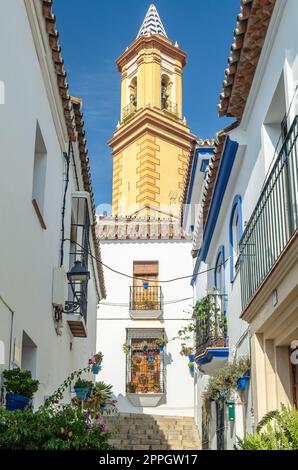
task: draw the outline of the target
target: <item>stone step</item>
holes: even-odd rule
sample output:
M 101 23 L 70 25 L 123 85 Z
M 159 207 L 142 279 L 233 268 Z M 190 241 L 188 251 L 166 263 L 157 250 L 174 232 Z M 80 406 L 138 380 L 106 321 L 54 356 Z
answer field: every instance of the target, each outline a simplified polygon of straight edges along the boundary
M 159 416 L 126 413 L 115 416 L 105 417 L 104 420 L 108 430 L 113 434 L 110 443 L 115 449 L 122 450 L 196 450 L 200 449 L 200 443 L 198 433 L 193 418 L 187 417 Z

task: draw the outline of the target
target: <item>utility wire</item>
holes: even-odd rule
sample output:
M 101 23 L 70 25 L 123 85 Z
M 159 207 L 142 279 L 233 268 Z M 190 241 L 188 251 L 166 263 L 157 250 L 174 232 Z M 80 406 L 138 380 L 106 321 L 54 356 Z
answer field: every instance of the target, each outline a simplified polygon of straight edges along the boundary
M 129 307 L 129 303 L 125 303 L 109 302 L 100 302 L 99 305 L 102 306 L 102 305 L 104 306 L 123 307 Z M 190 297 L 186 298 L 180 299 L 168 301 L 164 301 L 163 304 L 164 305 L 174 304 L 182 302 L 189 300 L 193 300 L 193 297 Z
M 233 258 L 239 258 L 239 254 L 234 256 L 229 256 L 223 263 L 216 266 L 203 271 L 184 276 L 166 280 L 159 280 L 158 283 L 169 283 L 181 280 L 199 277 L 198 276 L 209 272 L 225 266 L 228 261 Z M 70 241 L 75 244 L 79 246 L 85 253 L 87 253 L 94 259 L 107 269 L 117 274 L 125 277 L 131 279 L 136 279 L 146 281 L 149 279 L 129 275 L 125 273 L 119 271 L 109 266 L 104 263 L 99 259 L 92 254 L 90 250 L 88 250 L 78 243 L 73 241 L 67 238 L 63 241 Z

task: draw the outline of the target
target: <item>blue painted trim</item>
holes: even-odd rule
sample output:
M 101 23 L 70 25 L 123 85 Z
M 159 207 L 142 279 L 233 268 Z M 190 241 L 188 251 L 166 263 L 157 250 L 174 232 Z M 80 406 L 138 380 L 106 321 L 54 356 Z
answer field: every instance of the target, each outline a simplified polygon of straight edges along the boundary
M 238 236 L 239 240 L 241 239 L 243 232 L 242 206 L 242 199 L 240 195 L 236 195 L 233 202 L 232 207 L 230 218 L 229 227 L 229 238 L 230 260 L 230 282 L 233 283 L 235 276 L 235 271 L 234 267 L 235 265 L 235 261 L 233 257 L 234 256 L 233 227 L 233 223 L 235 215 L 236 209 L 238 212 Z
M 207 256 L 214 231 L 220 210 L 224 195 L 227 186 L 238 148 L 238 144 L 227 137 L 223 151 L 213 195 L 204 232 L 204 238 L 201 249 L 200 256 L 200 261 L 205 261 Z
M 194 273 L 193 277 L 191 279 L 191 286 L 193 286 L 195 284 L 197 276 L 197 273 L 199 273 L 200 263 L 201 263 L 199 255 L 196 260 L 196 261 L 193 273 Z
M 215 264 L 214 275 L 214 284 L 215 288 L 218 288 L 217 269 L 219 265 L 220 258 L 221 258 L 222 266 L 221 274 L 222 278 L 222 292 L 219 293 L 223 295 L 224 295 L 223 302 L 223 308 L 224 312 L 222 313 L 226 314 L 226 290 L 225 269 L 226 265 L 225 254 L 225 249 L 223 245 L 218 249 L 218 251 Z
M 229 348 L 211 348 L 206 351 L 206 353 L 198 358 L 198 364 L 200 365 L 204 365 L 210 363 L 215 358 L 228 358 L 229 356 Z
M 191 197 L 193 189 L 196 174 L 198 161 L 200 157 L 200 159 L 206 157 L 206 155 L 212 157 L 214 154 L 214 149 L 210 148 L 205 148 L 207 149 L 201 148 L 197 148 L 195 151 L 194 158 L 192 166 L 191 174 L 188 192 L 187 200 L 187 204 L 190 204 Z

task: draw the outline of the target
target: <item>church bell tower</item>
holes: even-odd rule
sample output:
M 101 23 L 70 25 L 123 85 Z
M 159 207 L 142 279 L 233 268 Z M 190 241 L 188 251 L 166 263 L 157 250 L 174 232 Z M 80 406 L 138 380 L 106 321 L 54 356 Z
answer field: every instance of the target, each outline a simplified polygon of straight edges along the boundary
M 136 39 L 116 61 L 121 77 L 121 107 L 120 120 L 109 144 L 112 148 L 113 164 L 113 194 L 112 203 L 114 216 L 133 216 L 158 217 L 179 216 L 183 186 L 189 156 L 196 137 L 191 134 L 182 113 L 182 83 L 183 69 L 186 63 L 186 53 L 169 39 L 155 6 L 151 4 Z

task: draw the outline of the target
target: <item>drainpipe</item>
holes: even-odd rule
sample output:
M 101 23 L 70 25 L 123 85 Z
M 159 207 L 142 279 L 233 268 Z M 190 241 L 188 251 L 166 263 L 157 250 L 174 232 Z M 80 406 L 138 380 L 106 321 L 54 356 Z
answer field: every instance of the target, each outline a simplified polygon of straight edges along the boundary
M 10 336 L 9 355 L 9 362 L 8 367 L 10 370 L 11 366 L 12 348 L 13 331 L 14 313 L 14 312 L 6 302 L 0 294 L 0 299 L 4 306 L 8 309 L 11 314 L 11 319 Z

